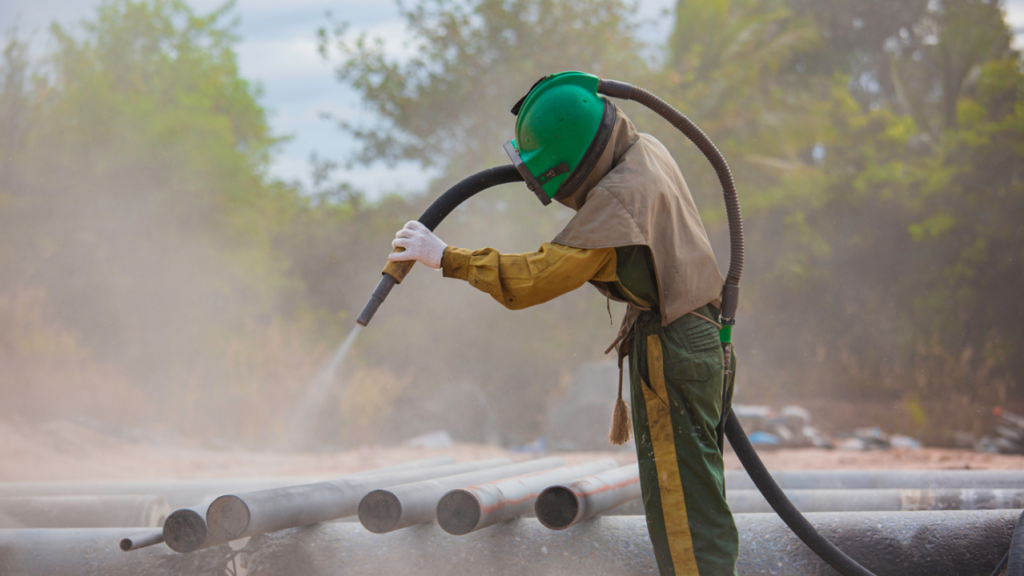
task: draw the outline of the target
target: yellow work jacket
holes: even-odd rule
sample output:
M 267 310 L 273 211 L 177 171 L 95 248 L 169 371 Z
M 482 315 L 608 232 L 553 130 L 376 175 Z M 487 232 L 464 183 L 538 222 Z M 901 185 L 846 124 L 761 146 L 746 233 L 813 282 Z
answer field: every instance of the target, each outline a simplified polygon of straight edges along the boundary
M 607 289 L 618 299 L 627 301 L 640 308 L 648 308 L 657 305 L 657 291 L 646 247 L 636 246 L 613 248 L 581 249 L 554 243 L 544 243 L 536 253 L 503 254 L 489 247 L 474 251 L 449 246 L 442 255 L 443 276 L 465 280 L 474 287 L 490 295 L 508 309 L 517 310 L 543 303 L 576 289 L 589 282 Z

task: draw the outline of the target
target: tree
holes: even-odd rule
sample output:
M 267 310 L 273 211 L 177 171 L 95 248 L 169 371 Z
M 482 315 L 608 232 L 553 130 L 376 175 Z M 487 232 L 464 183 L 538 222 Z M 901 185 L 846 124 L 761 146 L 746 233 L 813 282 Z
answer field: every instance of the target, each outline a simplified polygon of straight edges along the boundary
M 891 63 L 891 91 L 881 81 L 869 95 L 860 80 L 837 76 L 830 98 L 811 109 L 820 121 L 821 161 L 788 181 L 790 187 L 811 192 L 798 202 L 779 204 L 786 216 L 773 221 L 784 223 L 762 252 L 772 254 L 773 270 L 760 279 L 757 338 L 752 341 L 761 372 L 774 375 L 766 387 L 782 394 L 825 394 L 865 400 L 936 399 L 930 406 L 936 426 L 919 430 L 931 441 L 949 441 L 950 425 L 982 432 L 982 422 L 973 415 L 1019 396 L 1020 362 L 1006 351 L 1020 347 L 1022 309 L 1007 287 L 1021 284 L 1019 247 L 1024 241 L 1018 219 L 1021 212 L 1019 113 L 1024 105 L 1019 55 L 1009 50 L 1009 33 L 996 3 L 951 1 L 931 5 L 916 21 L 903 23 L 883 45 Z M 779 333 L 793 335 L 783 345 L 769 336 Z
M 575 68 L 612 77 L 641 77 L 647 68 L 632 33 L 632 8 L 621 0 L 476 0 L 466 3 L 447 0 L 426 0 L 402 11 L 415 53 L 407 60 L 391 59 L 380 43 L 364 36 L 351 39 L 343 22 L 321 31 L 321 52 L 330 58 L 341 57 L 336 69 L 339 79 L 357 89 L 379 123 L 341 126 L 363 144 L 355 161 L 410 161 L 439 168 L 442 173 L 425 196 L 404 201 L 389 199 L 374 213 L 388 218 L 356 226 L 384 226 L 373 234 L 359 235 L 376 260 L 364 277 L 376 282 L 394 230 L 415 217 L 446 187 L 483 168 L 508 162 L 500 146 L 511 137 L 515 118 L 508 111 L 540 76 Z M 469 381 L 484 389 L 504 431 L 519 442 L 537 436 L 546 403 L 556 392 L 557 384 L 586 359 L 597 359 L 616 333 L 608 318 L 605 301 L 590 289 L 529 310 L 510 314 L 483 293 L 416 269 L 396 290 L 363 338 L 364 360 L 414 372 L 419 387 L 437 386 L 448 381 Z M 528 251 L 553 238 L 571 214 L 559 205 L 543 209 L 521 184 L 491 191 L 472 200 L 443 224 L 437 233 L 452 245 L 475 247 L 494 245 L 505 251 Z M 373 285 L 366 280 L 358 294 L 368 294 Z
M 289 355 L 288 347 L 318 349 L 300 328 L 301 316 L 282 312 L 297 284 L 286 273 L 287 262 L 271 244 L 302 203 L 296 191 L 270 181 L 265 172 L 276 138 L 270 133 L 257 88 L 239 76 L 227 6 L 208 15 L 196 15 L 181 0 L 109 0 L 74 34 L 56 25 L 50 27 L 54 46 L 44 69 L 32 75 L 17 39 L 8 44 L 0 89 L 3 178 L 0 187 L 0 294 L 40 293 L 45 318 L 73 336 L 93 364 L 114 368 L 164 410 L 170 424 L 256 440 L 269 434 L 252 416 L 260 414 L 268 425 L 310 368 L 308 354 Z M 296 373 L 276 374 L 289 361 Z M 15 377 L 5 387 L 23 386 Z

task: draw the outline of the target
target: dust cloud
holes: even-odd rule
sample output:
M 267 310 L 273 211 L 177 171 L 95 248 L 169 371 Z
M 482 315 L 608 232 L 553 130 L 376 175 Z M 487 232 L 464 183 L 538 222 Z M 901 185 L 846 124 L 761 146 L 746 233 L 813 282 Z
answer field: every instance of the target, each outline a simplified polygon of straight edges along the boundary
M 820 401 L 822 414 L 851 402 L 872 403 L 896 431 L 948 446 L 955 432 L 987 434 L 994 405 L 1023 412 L 1020 285 L 1022 197 L 1019 173 L 1021 75 L 1001 11 L 987 4 L 952 2 L 987 30 L 982 43 L 956 25 L 968 15 L 923 1 L 865 8 L 858 3 L 750 2 L 730 13 L 702 13 L 684 1 L 675 6 L 672 37 L 664 46 L 645 43 L 629 3 L 559 0 L 516 13 L 474 10 L 483 4 L 403 11 L 419 58 L 396 61 L 352 37 L 342 22 L 327 22 L 318 41 L 328 63 L 364 100 L 366 124 L 346 125 L 338 136 L 358 143 L 357 164 L 416 162 L 438 172 L 425 195 L 393 193 L 372 201 L 346 183 L 339 165 L 313 157 L 314 185 L 308 189 L 267 176 L 280 136 L 272 132 L 256 86 L 238 71 L 229 12 L 199 19 L 184 3 L 105 1 L 84 26 L 49 31 L 46 58 L 30 60 L 23 36 L 9 34 L 0 70 L 0 418 L 10 422 L 76 422 L 89 429 L 218 449 L 372 449 L 443 429 L 457 442 L 523 446 L 543 435 L 545 414 L 583 364 L 603 360 L 623 310 L 588 287 L 533 309 L 510 313 L 481 291 L 418 266 L 393 292 L 367 330 L 356 331 L 354 319 L 379 279 L 395 231 L 466 174 L 507 162 L 500 150 L 514 128 L 508 109 L 538 77 L 556 70 L 578 69 L 647 86 L 693 117 L 720 145 L 735 172 L 747 220 L 747 262 L 737 335 L 741 402 Z M 544 208 L 519 184 L 489 190 L 449 216 L 436 232 L 450 245 L 525 253 L 552 239 L 573 214 L 559 205 Z M 710 168 L 681 135 L 632 103 L 621 104 L 640 129 L 666 142 L 688 179 L 723 269 L 729 254 L 719 188 Z M 933 45 L 959 53 L 964 70 L 942 69 Z M 758 33 L 742 35 L 740 21 Z

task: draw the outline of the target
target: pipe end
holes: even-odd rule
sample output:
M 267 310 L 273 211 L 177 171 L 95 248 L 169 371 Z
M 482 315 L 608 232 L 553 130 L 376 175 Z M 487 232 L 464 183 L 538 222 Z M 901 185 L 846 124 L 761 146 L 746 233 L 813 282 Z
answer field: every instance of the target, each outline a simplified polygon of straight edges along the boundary
M 145 533 L 138 534 L 124 538 L 119 543 L 119 547 L 122 551 L 127 552 L 155 545 L 164 542 L 164 538 L 162 530 L 152 530 Z
M 357 324 L 361 326 L 366 327 L 372 319 L 384 300 L 376 294 L 372 294 L 364 308 L 356 320 Z
M 361 524 L 369 531 L 378 534 L 384 534 L 396 529 L 402 516 L 402 508 L 400 500 L 391 492 L 384 490 L 376 490 L 366 495 L 360 502 L 358 509 L 358 516 Z
M 226 495 L 218 498 L 211 503 L 207 511 L 206 517 L 208 530 L 216 537 L 223 540 L 232 540 L 242 537 L 248 528 L 251 520 L 251 512 L 243 499 L 233 495 Z
M 398 283 L 398 279 L 386 272 L 385 272 L 364 308 L 357 319 L 357 323 L 365 328 L 373 317 L 394 286 Z
M 480 521 L 482 512 L 480 503 L 472 493 L 462 489 L 449 491 L 439 502 L 437 508 L 437 517 L 440 527 L 450 534 L 459 536 L 468 534 L 476 529 Z
M 164 542 L 173 550 L 180 553 L 188 553 L 199 549 L 207 537 L 207 528 L 206 523 L 202 515 L 191 509 L 182 509 L 174 512 L 166 519 L 163 529 Z
M 535 505 L 536 516 L 541 524 L 550 530 L 562 530 L 572 526 L 575 522 L 580 510 L 580 503 L 576 494 L 568 488 L 563 486 L 551 486 L 543 491 L 538 498 Z

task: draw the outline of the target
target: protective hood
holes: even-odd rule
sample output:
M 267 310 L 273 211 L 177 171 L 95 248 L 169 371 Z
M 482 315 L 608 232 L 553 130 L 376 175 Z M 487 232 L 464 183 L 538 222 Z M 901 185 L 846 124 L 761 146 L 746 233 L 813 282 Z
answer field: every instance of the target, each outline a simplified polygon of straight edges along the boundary
M 577 214 L 553 241 L 560 244 L 586 249 L 641 245 L 649 247 L 653 257 L 660 295 L 661 324 L 666 325 L 707 303 L 719 306 L 724 279 L 719 270 L 709 241 L 695 204 L 677 164 L 663 145 L 652 136 L 638 133 L 630 120 L 616 107 L 616 118 L 609 141 L 586 178 L 559 202 L 575 210 Z

